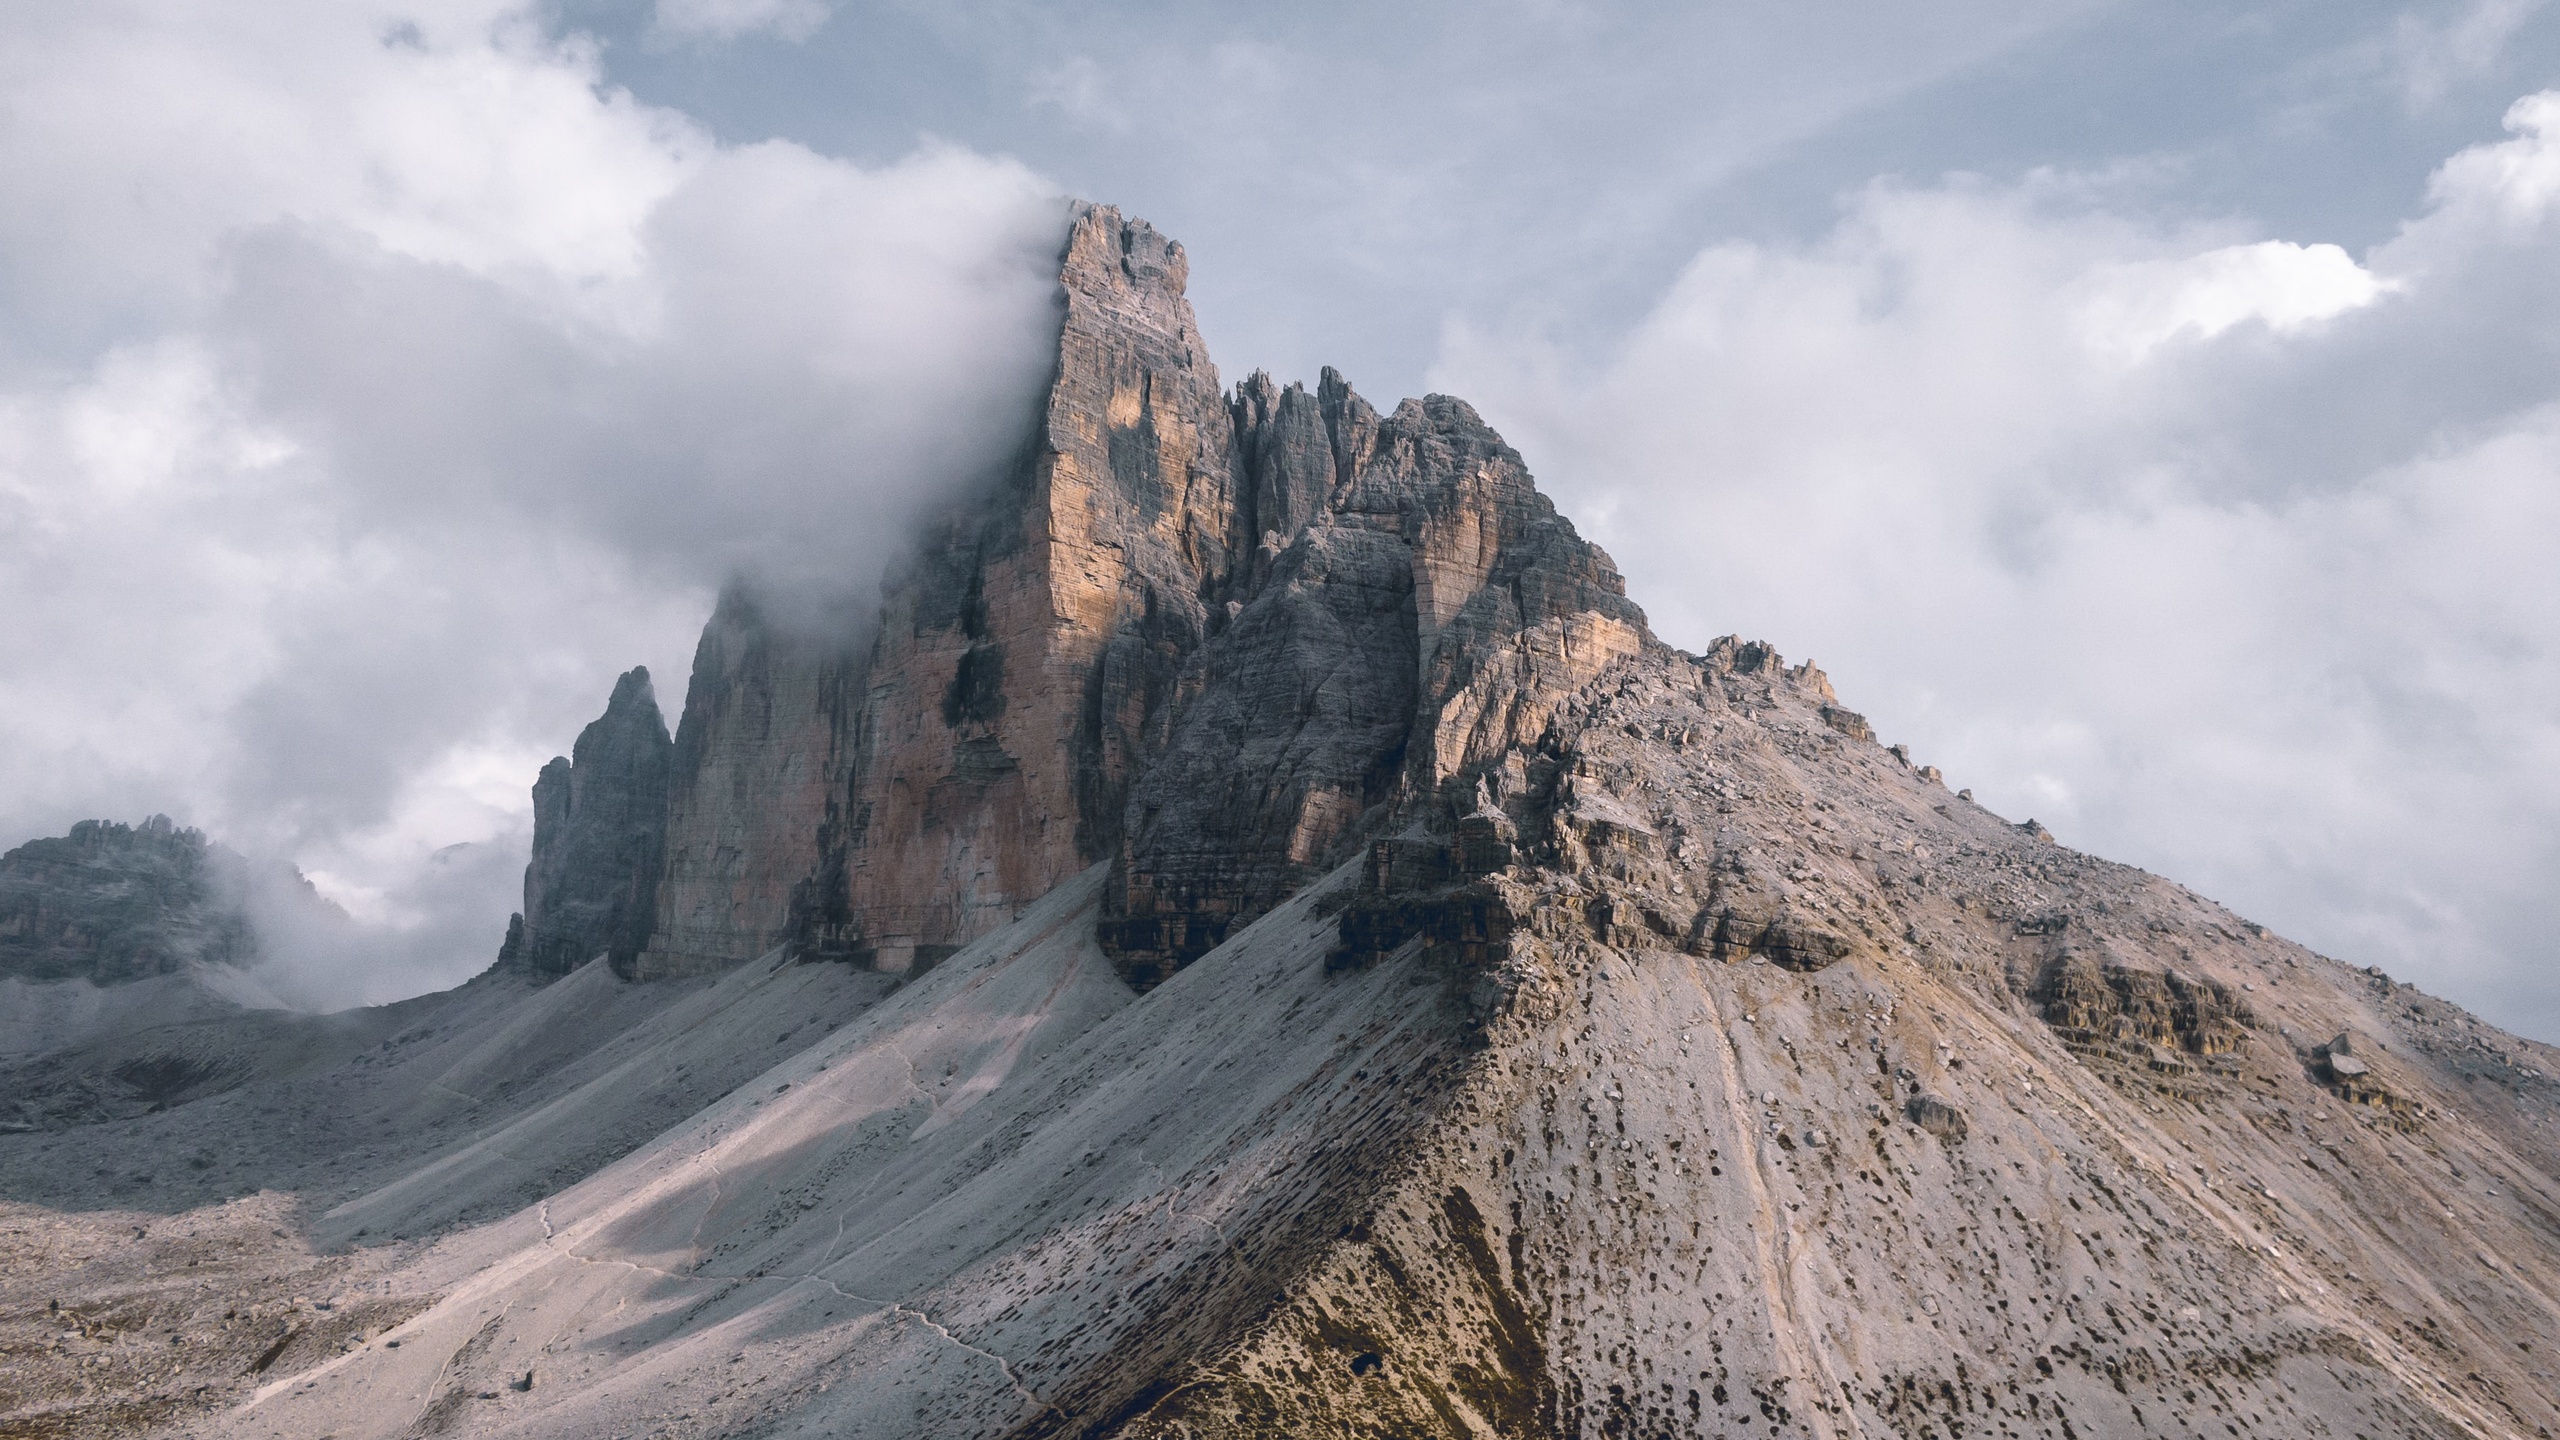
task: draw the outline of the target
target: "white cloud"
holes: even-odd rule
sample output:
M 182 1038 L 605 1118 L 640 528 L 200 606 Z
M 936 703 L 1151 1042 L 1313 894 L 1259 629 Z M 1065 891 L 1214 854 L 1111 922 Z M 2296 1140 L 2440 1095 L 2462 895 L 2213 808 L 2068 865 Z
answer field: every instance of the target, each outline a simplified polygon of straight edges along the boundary
M 12 11 L 0 24 L 0 180 L 19 202 L 0 209 L 0 606 L 0 824 L 7 843 L 92 815 L 177 814 L 252 852 L 292 857 L 367 924 L 346 955 L 294 944 L 278 987 L 313 1002 L 379 999 L 460 978 L 493 955 L 522 859 L 530 778 L 600 707 L 614 671 L 645 660 L 673 707 L 712 586 L 740 567 L 800 593 L 864 593 L 914 505 L 985 473 L 1019 437 L 989 416 L 1029 410 L 1045 372 L 1063 206 L 1020 167 L 945 148 L 866 170 L 781 143 L 725 149 L 683 120 L 600 87 L 587 49 L 546 41 L 506 6 L 455 0 L 422 10 L 293 3 L 213 11 L 172 3 Z
M 2141 261 L 2107 268 L 2093 277 L 2092 295 L 2078 310 L 2084 334 L 2095 347 L 2137 360 L 2180 335 L 2208 340 L 2241 323 L 2258 320 L 2277 332 L 2289 332 L 2373 302 L 2387 287 L 2338 246 L 2274 240 L 2219 248 L 2181 259 Z
M 2452 158 L 2433 176 L 2429 191 L 2436 211 L 2414 228 L 2422 233 L 2482 231 L 2501 239 L 2544 239 L 2555 207 L 2560 205 L 2560 92 L 2543 92 L 2520 99 L 2505 113 L 2504 124 L 2516 137 L 2505 142 L 2474 147 Z
M 2331 953 L 2386 967 L 2542 1035 L 2560 1034 L 2560 988 L 2546 971 L 2557 914 L 2546 880 L 2560 854 L 2560 447 L 2560 282 L 2548 262 L 2560 233 L 2560 96 L 2536 95 L 2510 111 L 2511 138 L 2462 151 L 2437 172 L 2424 211 L 2361 261 L 2336 247 L 2251 236 L 2235 224 L 2162 228 L 2071 201 L 2069 185 L 1878 187 L 1856 197 L 1833 232 L 1807 245 L 1720 245 L 1700 253 L 1639 329 L 1595 366 L 1530 337 L 1452 331 L 1434 383 L 1477 400 L 1573 514 L 1616 553 L 1667 636 L 1691 645 L 1735 629 L 1819 658 L 1853 704 L 2013 818 L 2033 813 L 2073 844 L 2173 875 Z

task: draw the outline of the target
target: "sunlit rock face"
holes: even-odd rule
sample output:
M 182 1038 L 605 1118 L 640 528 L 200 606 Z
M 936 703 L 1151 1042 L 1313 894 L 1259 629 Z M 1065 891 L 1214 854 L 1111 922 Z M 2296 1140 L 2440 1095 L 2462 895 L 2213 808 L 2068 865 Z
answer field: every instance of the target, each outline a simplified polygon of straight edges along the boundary
M 1537 493 L 1520 458 L 1462 402 L 1435 395 L 1382 416 L 1330 370 L 1313 393 L 1257 375 L 1226 391 L 1183 297 L 1188 257 L 1145 223 L 1092 207 L 1077 215 L 1061 257 L 1058 369 L 1014 470 L 935 516 L 887 585 L 874 625 L 828 637 L 774 622 L 747 587 L 732 587 L 705 632 L 673 750 L 663 873 L 639 972 L 666 976 L 735 965 L 777 943 L 901 972 L 946 955 L 1095 861 L 1113 861 L 1105 941 L 1132 981 L 1155 983 L 1541 724 L 1541 695 L 1636 649 L 1644 626 L 1613 566 Z
M 1106 208 L 1079 212 L 1063 249 L 1057 370 L 1040 415 L 989 419 L 1023 426 L 1020 463 L 935 516 L 885 586 L 876 621 L 841 634 L 817 635 L 770 621 L 747 589 L 732 589 L 705 634 L 678 737 L 664 876 L 644 973 L 670 973 L 735 964 L 775 943 L 900 971 L 944 955 L 1117 847 L 1130 785 L 1156 750 L 1182 658 L 1199 645 L 1242 536 L 1228 406 L 1182 293 L 1187 264 L 1179 246 Z

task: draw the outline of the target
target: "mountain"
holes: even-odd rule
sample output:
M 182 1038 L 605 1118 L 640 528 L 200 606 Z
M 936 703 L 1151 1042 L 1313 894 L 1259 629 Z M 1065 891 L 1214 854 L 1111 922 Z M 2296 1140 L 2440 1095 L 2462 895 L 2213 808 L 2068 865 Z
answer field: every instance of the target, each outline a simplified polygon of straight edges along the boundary
M 1369 835 L 1534 735 L 1547 704 L 1644 642 L 1643 620 L 1606 555 L 1580 538 L 1533 486 L 1523 461 L 1461 401 L 1435 396 L 1381 415 L 1329 370 L 1314 393 L 1258 375 L 1225 392 L 1183 297 L 1187 256 L 1145 223 L 1093 208 L 1076 220 L 1061 260 L 1063 307 L 1056 374 L 1016 470 L 932 519 L 864 637 L 810 636 L 773 621 L 749 587 L 732 587 L 701 638 L 668 773 L 663 869 L 653 878 L 570 855 L 584 832 L 563 818 L 537 834 L 523 947 L 541 948 L 536 876 L 575 873 L 656 901 L 636 970 L 661 976 L 720 970 L 778 945 L 897 970 L 946 956 L 1096 862 L 1113 862 L 1105 938 L 1133 983 L 1149 985 L 1329 868 Z M 602 727 L 629 705 L 620 688 Z
M 650 931 L 665 840 L 670 752 L 673 748 L 646 667 L 636 667 L 618 680 L 603 714 L 579 735 L 570 757 L 557 757 L 547 764 L 533 788 L 535 835 L 524 887 L 524 910 L 513 916 L 498 962 L 501 967 L 557 978 L 600 954 L 610 955 L 616 970 L 629 974 Z
M 1537 494 L 1524 463 L 1462 401 L 1434 396 L 1379 413 L 1329 371 L 1314 389 L 1218 380 L 1184 302 L 1185 253 L 1139 221 L 1085 207 L 1063 245 L 1057 373 L 1011 472 L 932 518 L 864 627 L 816 634 L 743 585 L 711 618 L 672 738 L 639 676 L 542 782 L 524 918 L 504 961 L 471 985 L 366 1018 L 362 1053 L 145 1115 L 0 1138 L 0 1342 L 14 1358 L 3 1424 L 45 1433 L 355 1436 L 2457 1436 L 2546 1434 L 2560 1422 L 2556 1055 L 2388 979 L 2311 954 L 2169 881 L 2086 855 L 1988 811 L 1876 736 L 1815 667 L 1732 637 L 1690 655 L 1654 638 L 1608 560 Z M 130 1173 L 193 1145 L 195 1179 Z
M 196 831 L 157 814 L 136 826 L 98 819 L 78 823 L 64 836 L 31 840 L 0 856 L 0 1065 L 95 1039 L 191 1020 L 282 1006 L 248 971 L 260 956 L 250 894 L 256 877 L 249 862 Z M 0 1100 L 0 1126 L 16 1123 L 30 1096 L 14 1086 L 16 1106 Z M 267 878 L 270 892 L 308 885 L 297 875 Z M 305 904 L 326 909 L 328 904 L 310 891 Z
M 255 938 L 245 912 L 245 862 L 193 829 L 177 827 L 165 816 L 154 816 L 137 827 L 98 819 L 79 823 L 66 836 L 30 841 L 0 856 L 0 975 L 35 982 L 81 979 L 105 985 L 172 974 L 198 964 L 244 965 L 255 957 Z

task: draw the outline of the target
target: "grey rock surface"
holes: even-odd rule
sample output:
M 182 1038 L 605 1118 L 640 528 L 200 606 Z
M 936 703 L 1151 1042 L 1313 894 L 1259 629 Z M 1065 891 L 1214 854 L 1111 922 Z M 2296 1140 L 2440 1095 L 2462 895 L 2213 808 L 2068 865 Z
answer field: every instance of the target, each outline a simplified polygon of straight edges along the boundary
M 247 868 L 242 858 L 207 840 L 201 831 L 174 825 L 166 816 L 154 816 L 136 826 L 101 820 L 82 821 L 65 836 L 29 841 L 0 856 L 0 975 L 30 981 L 84 980 L 110 985 L 180 972 L 193 964 L 247 965 L 257 957 L 257 940 L 247 914 Z
M 1256 563 L 1225 590 L 1231 613 L 1185 664 L 1165 751 L 1132 794 L 1103 934 L 1127 976 L 1140 985 L 1158 981 L 1335 864 L 1368 838 L 1438 805 L 1451 783 L 1470 795 L 1487 766 L 1517 739 L 1537 696 L 1639 641 L 1645 626 L 1607 555 L 1581 538 L 1536 490 L 1522 461 L 1465 403 L 1441 395 L 1404 403 L 1383 420 L 1329 369 L 1315 398 L 1257 375 L 1238 390 L 1239 451 L 1259 525 L 1266 511 L 1298 528 L 1263 525 Z
M 582 730 L 569 757 L 557 757 L 544 767 L 533 789 L 535 831 L 524 883 L 524 909 L 514 920 L 498 961 L 504 967 L 556 979 L 602 954 L 627 975 L 656 921 L 656 895 L 665 855 L 671 743 L 645 666 L 621 675 L 601 716 Z

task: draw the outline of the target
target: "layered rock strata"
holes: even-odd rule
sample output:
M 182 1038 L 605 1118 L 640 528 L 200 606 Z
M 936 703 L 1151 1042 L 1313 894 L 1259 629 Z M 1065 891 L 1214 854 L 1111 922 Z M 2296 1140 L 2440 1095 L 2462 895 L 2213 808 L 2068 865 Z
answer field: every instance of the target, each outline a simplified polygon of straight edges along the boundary
M 616 969 L 628 974 L 653 929 L 667 823 L 670 740 L 645 666 L 620 676 L 602 715 L 583 730 L 569 755 L 547 763 L 533 789 L 535 831 L 524 883 L 524 910 L 514 917 L 498 963 L 548 978 L 564 975 L 599 955 L 610 955 Z

